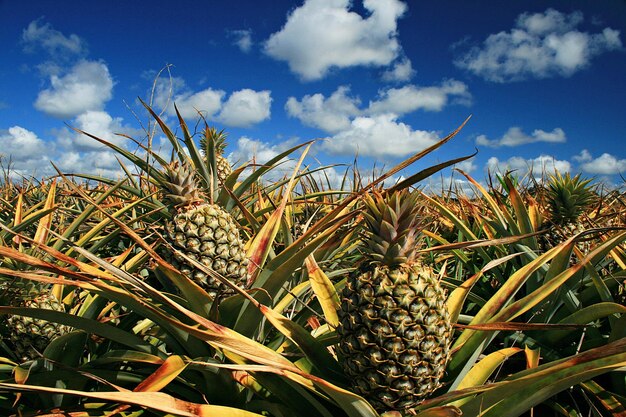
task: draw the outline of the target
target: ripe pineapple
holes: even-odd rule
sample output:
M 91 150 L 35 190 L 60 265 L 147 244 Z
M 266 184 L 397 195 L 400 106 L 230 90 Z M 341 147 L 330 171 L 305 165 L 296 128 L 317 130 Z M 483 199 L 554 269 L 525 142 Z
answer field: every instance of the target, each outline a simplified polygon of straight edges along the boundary
M 223 130 L 219 131 L 215 128 L 206 126 L 203 136 L 200 141 L 201 147 L 204 153 L 205 158 L 208 157 L 209 149 L 209 141 L 214 141 L 215 150 L 216 168 L 219 184 L 223 184 L 226 179 L 232 172 L 232 168 L 228 160 L 223 155 L 226 144 L 225 142 L 226 138 L 226 134 Z
M 13 349 L 14 353 L 20 360 L 25 361 L 36 359 L 54 339 L 68 333 L 72 329 L 68 326 L 40 319 L 16 315 L 11 315 L 6 318 L 5 324 L 7 328 L 5 339 Z M 23 307 L 43 309 L 65 312 L 64 306 L 47 290 L 37 291 L 31 285 L 18 283 L 14 281 L 11 285 L 11 291 L 7 290 L 7 286 L 4 282 L 0 287 L 3 297 L 9 305 Z M 34 296 L 27 295 L 29 293 L 34 294 Z
M 248 262 L 237 224 L 229 214 L 216 204 L 208 203 L 204 201 L 195 179 L 193 170 L 187 165 L 174 162 L 166 167 L 166 180 L 161 184 L 166 193 L 164 197 L 176 214 L 166 225 L 167 237 L 170 244 L 187 256 L 203 264 L 231 280 L 237 285 L 243 287 L 246 283 Z M 172 264 L 199 284 L 214 298 L 220 293 L 230 293 L 223 284 L 192 266 L 179 255 L 175 254 L 169 258 Z
M 342 296 L 338 333 L 340 338 L 339 349 L 344 370 L 352 381 L 355 392 L 365 397 L 380 412 L 406 410 L 416 405 L 436 389 L 443 374 L 448 360 L 452 329 L 445 303 L 446 296 L 431 268 L 423 265 L 416 259 L 415 248 L 418 216 L 417 197 L 404 190 L 385 197 L 378 193 L 366 197 L 364 217 L 366 230 L 364 238 L 364 259 L 357 272 L 348 277 Z
M 563 241 L 573 235 L 581 232 L 585 229 L 583 225 L 580 221 L 581 216 L 589 209 L 594 199 L 595 195 L 589 184 L 591 179 L 582 180 L 579 173 L 572 178 L 568 172 L 564 176 L 558 172 L 551 176 L 546 187 L 546 201 L 548 218 L 546 223 L 544 223 L 544 228 L 549 228 L 549 232 L 545 235 L 542 243 L 546 250 Z M 587 251 L 589 245 L 587 241 L 587 245 L 580 245 L 583 252 Z

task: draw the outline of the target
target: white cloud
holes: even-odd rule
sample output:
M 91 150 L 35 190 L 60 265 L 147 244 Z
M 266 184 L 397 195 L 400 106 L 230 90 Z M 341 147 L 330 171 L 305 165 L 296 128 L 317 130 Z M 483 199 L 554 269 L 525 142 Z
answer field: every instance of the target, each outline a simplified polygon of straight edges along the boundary
M 371 14 L 365 18 L 350 10 L 351 0 L 306 0 L 303 5 L 290 12 L 283 28 L 269 37 L 264 46 L 265 53 L 278 60 L 286 61 L 292 71 L 305 80 L 313 80 L 323 78 L 332 67 L 343 68 L 360 65 L 371 66 L 386 66 L 399 56 L 401 49 L 397 37 L 397 19 L 403 15 L 407 6 L 399 0 L 363 0 L 363 6 Z
M 588 173 L 594 174 L 609 175 L 626 173 L 626 159 L 620 159 L 608 153 L 603 153 L 599 158 L 592 159 L 590 154 L 585 149 L 579 159 L 580 160 L 585 162 L 581 166 L 582 170 Z
M 170 115 L 175 115 L 174 104 L 175 104 L 183 118 L 195 119 L 199 117 L 198 112 L 208 119 L 212 119 L 217 112 L 222 108 L 222 98 L 226 95 L 224 91 L 209 88 L 193 93 L 185 93 L 174 97 L 172 104 L 168 109 Z
M 357 115 L 361 112 L 358 107 L 360 103 L 359 99 L 348 95 L 349 91 L 349 87 L 345 86 L 341 86 L 326 99 L 323 94 L 306 95 L 299 101 L 294 97 L 289 97 L 285 106 L 288 116 L 297 118 L 306 125 L 318 128 L 330 133 L 335 133 L 350 128 L 350 118 Z
M 455 80 L 446 80 L 439 86 L 424 87 L 413 85 L 409 85 L 399 88 L 394 88 L 382 91 L 378 100 L 369 103 L 368 114 L 394 113 L 400 115 L 406 114 L 417 110 L 436 111 L 441 111 L 447 104 L 451 97 L 465 104 L 471 100 L 471 95 L 466 84 Z
M 88 111 L 74 118 L 72 125 L 77 128 L 116 145 L 123 147 L 129 141 L 124 137 L 116 134 L 123 133 L 132 136 L 138 131 L 122 124 L 123 118 L 114 118 L 104 111 Z M 85 135 L 78 133 L 72 133 L 65 131 L 60 134 L 58 140 L 61 145 L 69 150 L 90 150 L 104 149 L 106 147 L 93 139 Z
M 155 86 L 153 103 L 156 108 L 165 110 L 168 115 L 175 116 L 176 114 L 174 104 L 184 119 L 197 119 L 199 116 L 198 111 L 207 119 L 212 119 L 220 110 L 222 106 L 222 100 L 226 93 L 221 90 L 217 90 L 210 88 L 195 92 L 188 88 L 184 80 L 179 77 L 159 78 Z
M 243 89 L 232 93 L 224 104 L 218 117 L 220 121 L 229 126 L 247 127 L 260 122 L 269 118 L 272 99 L 270 90 L 256 91 L 249 89 Z
M 116 156 L 121 157 L 113 151 L 105 150 L 99 151 L 82 152 L 70 151 L 66 151 L 60 154 L 58 158 L 54 161 L 61 171 L 68 174 L 75 173 L 86 173 L 116 179 L 125 175 L 123 170 L 120 166 Z
M 518 17 L 515 28 L 508 32 L 501 32 L 488 36 L 481 47 L 473 47 L 456 61 L 456 65 L 492 82 L 507 82 L 533 78 L 546 78 L 558 75 L 569 76 L 588 66 L 594 57 L 605 52 L 621 48 L 622 44 L 619 31 L 606 27 L 599 33 L 582 32 L 576 29 L 583 19 L 582 13 L 576 12 L 566 15 L 551 8 L 542 13 L 523 14 Z
M 446 80 L 438 86 L 425 87 L 410 85 L 399 88 L 380 90 L 378 100 L 370 101 L 367 109 L 360 109 L 361 99 L 349 95 L 350 89 L 346 86 L 341 86 L 327 98 L 323 94 L 305 95 L 300 101 L 291 96 L 287 101 L 285 108 L 289 116 L 297 118 L 306 125 L 322 129 L 330 133 L 336 133 L 352 128 L 352 120 L 357 116 L 374 116 L 382 114 L 393 114 L 397 117 L 417 110 L 440 111 L 451 101 L 455 103 L 468 104 L 471 100 L 471 96 L 465 83 L 454 80 Z
M 390 82 L 404 82 L 408 81 L 415 75 L 416 71 L 412 68 L 412 64 L 410 60 L 405 57 L 405 58 L 396 62 L 391 69 L 386 70 L 382 75 L 383 81 Z
M 39 47 L 53 56 L 68 54 L 81 55 L 85 54 L 87 49 L 86 44 L 83 39 L 74 34 L 67 36 L 63 35 L 60 31 L 54 30 L 50 23 L 41 24 L 42 19 L 38 19 L 31 22 L 26 29 L 23 30 L 22 37 L 22 42 L 24 46 L 24 50 L 28 52 L 35 52 Z
M 16 163 L 25 162 L 34 158 L 38 159 L 45 154 L 48 148 L 42 139 L 41 139 L 33 132 L 19 126 L 14 126 L 3 132 L 0 130 L 0 142 L 2 146 L 0 150 L 0 154 Z
M 253 160 L 257 164 L 264 164 L 284 151 L 289 148 L 284 143 L 278 144 L 271 144 L 258 140 L 243 136 L 238 139 L 236 149 L 228 155 L 228 159 L 233 163 L 245 163 Z
M 252 31 L 249 29 L 245 30 L 235 30 L 230 32 L 230 35 L 235 38 L 234 43 L 242 52 L 246 53 L 250 52 L 253 44 L 252 37 Z
M 397 121 L 397 116 L 392 114 L 383 114 L 370 117 L 357 117 L 352 121 L 350 129 L 341 132 L 324 142 L 322 147 L 331 154 L 341 154 L 386 157 L 399 157 L 414 153 L 435 143 L 438 139 L 438 135 L 434 132 L 414 130 L 408 125 Z
M 4 133 L 0 133 L 0 141 L 3 147 L 2 154 L 3 163 L 11 162 L 10 168 L 14 171 L 12 177 L 50 176 L 56 173 L 49 161 L 53 162 L 65 173 L 82 173 L 103 175 L 114 178 L 123 173 L 116 159 L 114 151 L 103 150 L 83 152 L 80 148 L 68 143 L 62 138 L 56 138 L 50 141 L 45 141 L 41 139 L 33 132 L 18 126 L 13 126 Z M 93 131 L 89 133 L 100 134 L 104 132 L 100 131 Z M 98 128 L 93 124 L 87 127 Z
M 477 167 L 473 160 L 473 158 L 470 158 L 470 159 L 460 162 L 454 165 L 455 166 L 453 167 L 461 170 L 467 173 L 470 173 L 474 171 Z
M 527 135 L 518 127 L 510 127 L 507 131 L 501 138 L 492 140 L 488 139 L 486 135 L 479 135 L 476 139 L 476 144 L 481 146 L 496 147 L 505 146 L 510 147 L 523 145 L 531 143 L 541 142 L 558 143 L 562 143 L 566 142 L 566 136 L 564 131 L 560 128 L 556 128 L 549 132 L 539 129 L 534 130 L 531 135 Z
M 518 156 L 511 157 L 505 161 L 501 161 L 496 157 L 489 158 L 485 167 L 490 171 L 503 173 L 507 171 L 514 171 L 521 176 L 531 171 L 535 177 L 542 177 L 543 173 L 566 172 L 571 172 L 571 165 L 569 161 L 563 160 L 559 160 L 549 155 L 542 155 L 533 159 L 528 159 Z
M 219 121 L 228 126 L 247 127 L 270 118 L 272 97 L 270 90 L 257 91 L 250 89 L 244 89 L 233 92 L 224 102 L 227 92 L 210 88 L 195 92 L 189 89 L 184 80 L 177 76 L 157 81 L 154 99 L 154 103 L 157 107 L 166 109 L 166 113 L 171 116 L 175 115 L 174 103 L 183 118 L 195 120 L 199 117 L 198 110 L 208 121 Z
M 236 164 L 254 163 L 258 166 L 266 163 L 294 145 L 293 141 L 289 140 L 276 144 L 272 144 L 244 136 L 238 139 L 235 150 L 228 155 L 228 159 L 231 163 Z M 290 176 L 295 168 L 296 160 L 285 158 L 280 161 L 278 166 L 262 176 L 265 180 L 274 181 Z M 246 176 L 251 173 L 252 168 L 247 168 L 241 175 Z
M 113 81 L 106 65 L 101 62 L 83 60 L 71 68 L 67 74 L 61 77 L 56 75 L 50 77 L 50 87 L 41 91 L 34 104 L 37 109 L 52 116 L 60 118 L 69 118 L 90 110 L 101 110 L 106 102 L 112 98 Z
M 587 162 L 592 160 L 593 159 L 590 153 L 587 149 L 583 149 L 578 155 L 573 156 L 573 159 L 578 162 Z
M 91 138 L 66 128 L 53 131 L 53 137 L 48 140 L 41 139 L 33 132 L 19 126 L 14 126 L 5 131 L 0 131 L 0 142 L 2 146 L 0 154 L 4 163 L 11 161 L 11 167 L 16 175 L 29 176 L 47 176 L 57 174 L 50 163 L 54 162 L 63 172 L 72 173 L 97 174 L 114 178 L 123 173 L 117 161 L 116 156 L 128 163 L 122 156 Z M 132 137 L 137 137 L 143 131 L 124 125 L 122 118 L 113 118 L 108 113 L 101 111 L 88 111 L 78 116 L 71 122 L 72 126 L 131 151 L 136 149 L 129 149 L 130 141 L 114 133 L 123 133 Z

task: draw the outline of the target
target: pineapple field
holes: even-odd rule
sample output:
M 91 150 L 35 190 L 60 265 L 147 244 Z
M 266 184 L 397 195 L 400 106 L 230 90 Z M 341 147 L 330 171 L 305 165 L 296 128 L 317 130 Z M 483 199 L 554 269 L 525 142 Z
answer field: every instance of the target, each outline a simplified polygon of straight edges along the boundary
M 471 185 L 472 192 L 450 189 L 440 193 L 425 192 L 422 181 L 473 156 L 466 156 L 425 167 L 421 160 L 454 138 L 463 125 L 442 140 L 375 177 L 349 166 L 339 186 L 324 175 L 324 167 L 308 167 L 306 156 L 314 141 L 297 145 L 261 165 L 243 161 L 232 167 L 223 154 L 228 134 L 202 123 L 193 130 L 181 116 L 169 126 L 146 104 L 150 117 L 174 149 L 168 159 L 140 141 L 134 154 L 86 131 L 81 134 L 116 151 L 124 176 L 112 179 L 59 170 L 55 178 L 16 180 L 5 166 L 0 202 L 0 416 L 146 416 L 403 417 L 626 416 L 626 196 L 619 190 L 605 190 L 588 178 L 564 173 L 545 174 L 541 180 L 506 173 L 487 178 L 487 186 L 458 169 Z M 294 169 L 276 179 L 286 157 L 296 162 Z

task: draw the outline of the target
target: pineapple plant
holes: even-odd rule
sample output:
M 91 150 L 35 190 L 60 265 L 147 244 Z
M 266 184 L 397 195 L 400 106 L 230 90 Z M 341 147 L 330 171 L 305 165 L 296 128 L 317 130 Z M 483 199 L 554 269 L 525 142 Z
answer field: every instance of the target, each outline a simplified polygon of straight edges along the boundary
M 595 198 L 595 194 L 590 186 L 591 179 L 582 179 L 580 173 L 572 177 L 569 173 L 563 174 L 557 172 L 549 177 L 549 181 L 546 186 L 545 192 L 547 219 L 542 228 L 549 230 L 542 242 L 546 250 L 560 243 L 572 235 L 579 233 L 585 230 L 581 220 L 582 215 L 588 211 Z M 587 244 L 580 247 L 584 254 L 589 250 L 588 241 Z
M 365 209 L 363 215 L 365 224 L 363 259 L 356 272 L 349 276 L 342 295 L 338 332 L 340 340 L 339 347 L 343 367 L 353 384 L 355 392 L 365 397 L 378 412 L 406 410 L 412 408 L 437 389 L 449 358 L 452 329 L 445 303 L 446 296 L 431 268 L 424 265 L 417 259 L 416 240 L 420 215 L 417 194 L 403 190 L 384 197 L 380 192 L 365 196 Z
M 22 361 L 34 360 L 39 357 L 52 340 L 70 332 L 71 328 L 65 325 L 31 317 L 16 315 L 9 315 L 5 320 L 4 326 L 6 327 L 4 340 L 13 348 L 13 352 L 18 359 Z M 65 312 L 64 305 L 47 289 L 40 288 L 30 283 L 13 280 L 0 284 L 0 296 L 6 304 L 15 307 L 24 307 Z
M 228 177 L 232 172 L 232 168 L 227 158 L 223 156 L 226 144 L 226 134 L 223 129 L 219 131 L 214 127 L 205 126 L 205 129 L 202 137 L 200 140 L 200 144 L 206 160 L 208 159 L 209 151 L 209 141 L 213 141 L 215 152 L 215 162 L 218 181 L 219 179 L 219 184 L 223 184 Z
M 194 170 L 186 163 L 176 161 L 166 166 L 164 179 L 160 185 L 163 189 L 165 202 L 169 205 L 173 216 L 166 224 L 167 242 L 188 257 L 212 269 L 242 288 L 246 283 L 248 262 L 238 226 L 230 214 L 214 203 L 205 201 L 197 183 Z M 178 254 L 169 252 L 168 258 L 175 267 L 198 283 L 214 298 L 221 293 L 230 293 L 223 284 L 196 268 Z

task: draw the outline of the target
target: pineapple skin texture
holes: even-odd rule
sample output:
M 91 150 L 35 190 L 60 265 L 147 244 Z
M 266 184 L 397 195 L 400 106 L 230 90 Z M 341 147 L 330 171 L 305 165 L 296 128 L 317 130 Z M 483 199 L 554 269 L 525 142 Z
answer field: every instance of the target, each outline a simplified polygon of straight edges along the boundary
M 445 303 L 446 297 L 431 268 L 418 264 L 393 267 L 379 265 L 366 272 L 349 276 L 342 297 L 338 333 L 340 337 L 339 352 L 342 358 L 341 362 L 345 372 L 352 382 L 355 392 L 367 398 L 378 412 L 406 410 L 417 405 L 437 388 L 449 358 L 452 327 Z
M 204 204 L 193 208 L 181 210 L 166 226 L 168 237 L 171 245 L 189 257 L 219 273 L 240 287 L 244 287 L 247 280 L 247 271 L 248 261 L 243 244 L 240 238 L 238 228 L 231 216 L 217 205 Z M 179 255 L 173 254 L 171 262 L 175 267 L 195 281 L 209 293 L 214 298 L 220 293 L 231 294 L 232 290 L 191 265 Z
M 232 172 L 232 168 L 229 162 L 226 158 L 221 155 L 216 155 L 216 167 L 219 184 L 223 184 Z
M 17 357 L 23 361 L 33 360 L 39 357 L 52 340 L 70 332 L 71 328 L 68 326 L 40 319 L 24 316 L 13 315 L 7 318 L 7 323 L 9 330 L 9 341 L 14 348 L 14 352 Z M 44 309 L 65 312 L 64 307 L 59 303 L 55 297 L 49 294 L 42 294 L 36 298 L 25 302 L 23 307 Z

